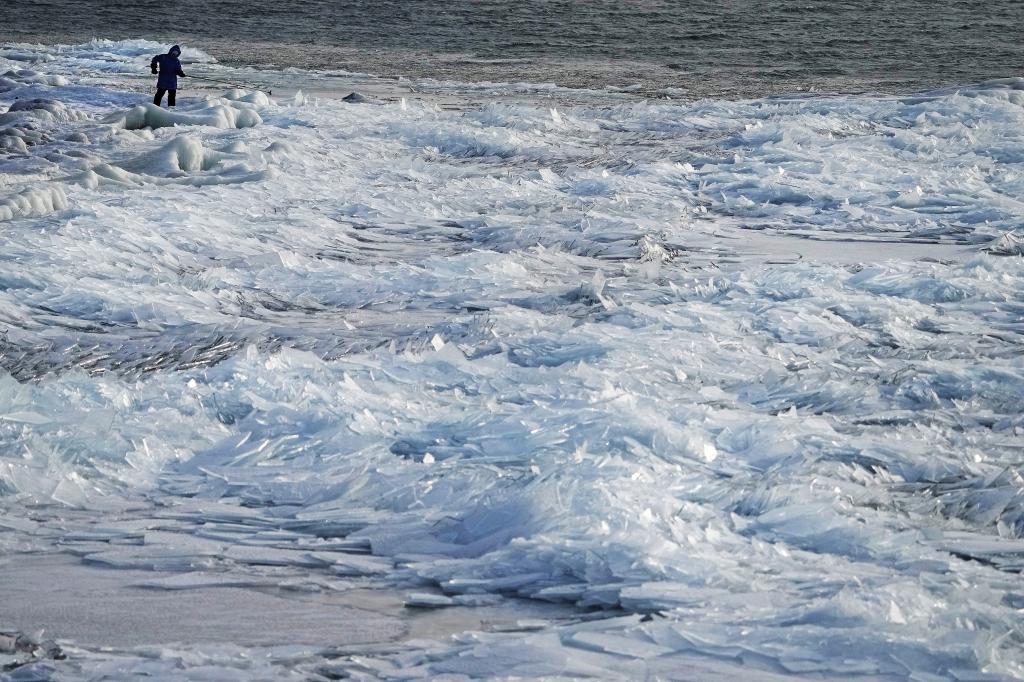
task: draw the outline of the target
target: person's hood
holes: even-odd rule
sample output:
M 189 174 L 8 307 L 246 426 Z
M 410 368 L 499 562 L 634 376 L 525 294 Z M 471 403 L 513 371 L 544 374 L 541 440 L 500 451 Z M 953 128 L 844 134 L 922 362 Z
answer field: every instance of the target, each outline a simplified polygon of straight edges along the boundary
M 173 45 L 175 46 L 172 46 L 168 53 L 169 54 L 176 57 L 180 55 L 181 54 L 181 50 L 179 46 L 177 45 Z

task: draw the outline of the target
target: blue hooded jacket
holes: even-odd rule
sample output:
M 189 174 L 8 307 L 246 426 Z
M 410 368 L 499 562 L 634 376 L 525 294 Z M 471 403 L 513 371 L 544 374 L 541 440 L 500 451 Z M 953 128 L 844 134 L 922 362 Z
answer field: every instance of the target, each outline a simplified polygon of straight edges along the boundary
M 174 45 L 167 53 L 153 57 L 151 64 L 151 68 L 155 74 L 159 66 L 159 74 L 157 85 L 158 89 L 173 90 L 177 90 L 177 76 L 185 76 L 181 69 L 181 65 L 178 57 L 181 51 L 179 46 Z

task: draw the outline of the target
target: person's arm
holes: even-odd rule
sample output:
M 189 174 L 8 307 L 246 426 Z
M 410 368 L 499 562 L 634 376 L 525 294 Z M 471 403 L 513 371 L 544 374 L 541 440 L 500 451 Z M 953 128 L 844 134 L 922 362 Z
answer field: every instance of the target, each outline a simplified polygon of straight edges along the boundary
M 154 56 L 151 61 L 151 72 L 154 74 L 158 73 L 157 72 L 157 65 L 159 60 L 159 56 Z
M 178 76 L 187 77 L 187 76 L 182 70 L 179 63 L 179 65 L 176 71 L 176 75 Z

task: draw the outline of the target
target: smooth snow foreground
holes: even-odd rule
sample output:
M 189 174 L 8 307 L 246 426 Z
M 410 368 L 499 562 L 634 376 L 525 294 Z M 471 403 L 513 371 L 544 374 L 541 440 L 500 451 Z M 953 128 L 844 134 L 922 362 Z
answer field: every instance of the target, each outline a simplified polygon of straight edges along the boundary
M 1024 481 L 1024 79 L 906 97 L 823 97 L 687 104 L 610 99 L 611 105 L 565 105 L 552 88 L 516 86 L 516 105 L 503 100 L 504 86 L 478 89 L 480 105 L 450 111 L 416 101 L 362 102 L 211 91 L 169 113 L 148 106 L 140 73 L 159 44 L 99 41 L 80 46 L 0 48 L 0 634 L 0 662 L 10 678 L 280 679 L 547 676 L 698 679 L 999 679 L 1024 675 Z M 369 639 L 356 637 L 350 599 L 376 591 L 417 608 L 487 609 L 524 618 L 465 617 L 417 630 L 392 614 Z M 247 621 L 226 639 L 170 628 L 198 600 L 209 604 L 211 624 L 258 618 L 265 603 L 263 632 Z M 170 604 L 167 616 L 119 613 L 135 593 L 139 603 Z M 108 604 L 91 626 L 73 604 Z M 341 635 L 325 638 L 335 603 Z M 89 573 L 74 599 L 63 583 Z M 208 73 L 232 74 L 202 54 Z

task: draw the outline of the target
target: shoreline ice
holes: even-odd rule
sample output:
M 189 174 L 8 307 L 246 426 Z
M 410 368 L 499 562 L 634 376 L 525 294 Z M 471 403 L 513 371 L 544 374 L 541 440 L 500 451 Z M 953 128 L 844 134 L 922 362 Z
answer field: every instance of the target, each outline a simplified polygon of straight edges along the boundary
M 497 609 L 512 599 L 559 605 L 565 615 L 360 651 L 248 644 L 107 649 L 58 639 L 65 661 L 0 652 L 9 671 L 83 680 L 104 674 L 267 678 L 544 676 L 754 678 L 1001 679 L 1024 675 L 1019 576 L 1024 552 L 1020 457 L 1024 444 L 1024 266 L 1019 249 L 1024 206 L 1024 79 L 1012 79 L 917 95 L 813 97 L 679 103 L 582 93 L 554 102 L 544 93 L 477 86 L 479 101 L 468 106 L 463 94 L 375 103 L 217 91 L 184 97 L 173 115 L 147 106 L 131 74 L 160 45 L 102 42 L 51 50 L 26 69 L 26 46 L 0 50 L 0 557 L 14 566 L 29 553 L 67 553 L 115 575 L 151 571 L 153 590 L 248 589 L 246 581 L 276 589 L 400 591 L 410 606 Z M 197 56 L 228 79 L 235 71 Z

